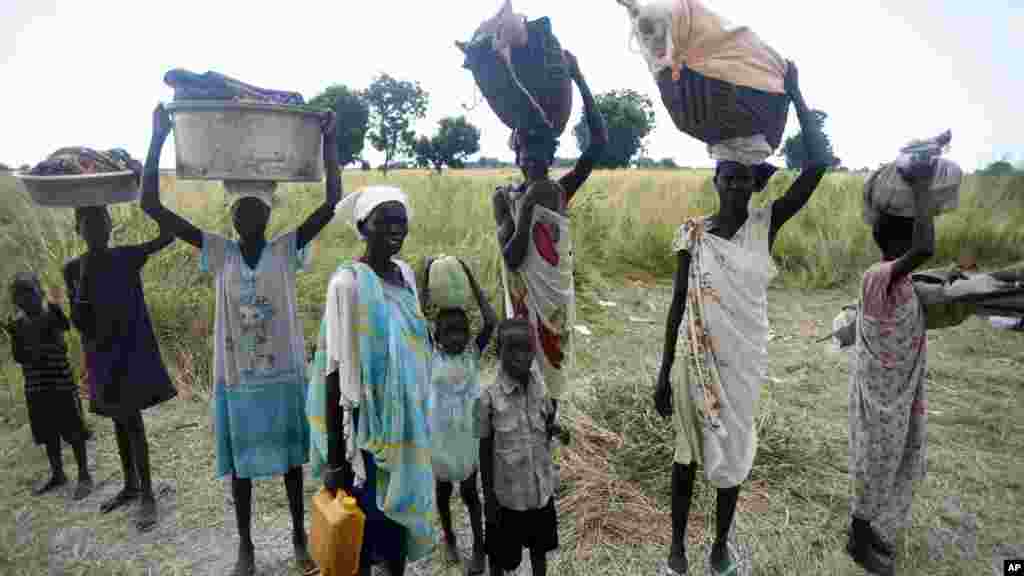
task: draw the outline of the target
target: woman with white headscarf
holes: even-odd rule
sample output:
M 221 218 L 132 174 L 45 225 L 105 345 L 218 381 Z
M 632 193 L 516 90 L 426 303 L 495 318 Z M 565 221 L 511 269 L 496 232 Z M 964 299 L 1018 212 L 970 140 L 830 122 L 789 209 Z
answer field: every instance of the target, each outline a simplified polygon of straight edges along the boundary
M 322 125 L 326 187 L 325 202 L 296 229 L 268 241 L 265 236 L 273 204 L 274 182 L 239 182 L 226 184 L 237 241 L 200 229 L 160 204 L 159 189 L 159 152 L 171 129 L 170 119 L 161 104 L 154 112 L 154 132 L 144 174 L 143 210 L 161 226 L 202 251 L 200 268 L 216 277 L 213 420 L 216 443 L 217 477 L 230 476 L 240 539 L 235 575 L 247 576 L 255 572 L 254 545 L 251 536 L 252 479 L 284 475 L 293 526 L 295 560 L 305 575 L 318 571 L 308 553 L 303 510 L 302 468 L 309 456 L 309 429 L 305 411 L 306 391 L 305 354 L 296 298 L 296 275 L 306 264 L 306 247 L 331 220 L 341 194 L 334 114 L 329 112 Z
M 433 478 L 429 439 L 429 389 L 430 352 L 426 319 L 422 313 L 413 268 L 396 258 L 408 233 L 409 213 L 407 196 L 397 188 L 380 186 L 365 188 L 343 199 L 336 212 L 354 228 L 367 247 L 361 259 L 339 266 L 329 283 L 307 406 L 312 437 L 314 468 L 326 462 L 325 487 L 333 494 L 342 486 L 355 496 L 367 518 L 360 559 L 360 575 L 370 576 L 372 565 L 386 563 L 392 576 L 403 575 L 406 563 L 423 557 L 433 549 Z

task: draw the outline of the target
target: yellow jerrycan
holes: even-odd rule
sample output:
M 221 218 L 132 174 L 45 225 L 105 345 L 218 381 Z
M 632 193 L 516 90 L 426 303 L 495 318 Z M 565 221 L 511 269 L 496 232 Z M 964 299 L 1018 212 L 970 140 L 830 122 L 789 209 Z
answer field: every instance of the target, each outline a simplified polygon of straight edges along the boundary
M 312 526 L 310 537 L 311 555 L 320 568 L 320 576 L 355 576 L 359 570 L 360 554 L 364 531 L 365 516 L 358 506 L 356 500 L 341 490 L 336 491 L 338 496 L 334 497 L 324 488 L 313 497 Z

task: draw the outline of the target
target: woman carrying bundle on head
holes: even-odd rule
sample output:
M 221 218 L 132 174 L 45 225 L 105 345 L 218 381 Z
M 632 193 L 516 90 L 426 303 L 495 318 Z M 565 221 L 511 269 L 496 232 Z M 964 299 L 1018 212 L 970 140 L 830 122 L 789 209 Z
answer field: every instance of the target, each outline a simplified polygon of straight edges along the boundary
M 897 215 L 887 209 L 881 195 L 867 190 L 864 210 L 871 215 L 872 234 L 881 252 L 882 261 L 870 267 L 863 276 L 860 305 L 856 313 L 856 333 L 851 362 L 849 394 L 849 472 L 853 487 L 850 528 L 847 551 L 854 560 L 872 574 L 894 574 L 896 532 L 909 523 L 914 483 L 925 476 L 927 407 L 926 376 L 928 315 L 910 274 L 929 259 L 934 251 L 934 217 L 938 208 L 932 187 L 936 172 L 935 160 L 913 163 L 899 172 L 912 190 L 913 216 Z
M 570 76 L 575 80 L 583 97 L 584 117 L 590 130 L 589 146 L 572 170 L 557 180 L 552 179 L 549 173 L 558 146 L 557 133 L 538 122 L 512 132 L 510 144 L 524 179 L 520 185 L 499 187 L 492 196 L 499 245 L 503 259 L 503 287 L 505 294 L 505 314 L 507 318 L 525 318 L 531 324 L 537 352 L 536 360 L 551 398 L 556 402 L 568 393 L 568 379 L 564 369 L 571 354 L 571 323 L 574 312 L 573 255 L 570 221 L 567 213 L 572 199 L 588 178 L 607 141 L 607 128 L 603 117 L 598 110 L 575 57 L 566 50 L 565 56 Z
M 246 576 L 255 573 L 254 545 L 251 535 L 252 479 L 283 475 L 292 519 L 292 538 L 297 566 L 307 575 L 318 571 L 307 551 L 301 469 L 309 457 L 309 428 L 305 411 L 306 389 L 305 354 L 296 298 L 296 275 L 307 263 L 307 246 L 331 220 L 341 193 L 334 114 L 328 113 L 322 122 L 324 164 L 327 170 L 325 202 L 296 229 L 268 241 L 265 236 L 273 204 L 273 182 L 229 183 L 226 187 L 231 203 L 231 220 L 240 239 L 236 241 L 199 229 L 162 205 L 159 192 L 159 161 L 161 148 L 172 128 L 167 111 L 160 104 L 153 114 L 153 134 L 144 174 L 142 206 L 149 216 L 178 237 L 203 251 L 199 267 L 215 276 L 216 304 L 212 411 L 216 445 L 216 472 L 219 477 L 230 475 L 240 540 L 235 575 Z
M 671 569 L 680 574 L 688 573 L 685 536 L 697 464 L 703 464 L 708 481 L 717 488 L 717 534 L 710 558 L 714 574 L 732 574 L 736 567 L 727 545 L 740 486 L 750 472 L 756 451 L 755 410 L 767 366 L 767 286 L 777 272 L 770 251 L 780 229 L 806 204 L 828 169 L 827 153 L 823 138 L 800 92 L 796 67 L 790 63 L 786 77 L 786 89 L 796 106 L 809 163 L 783 197 L 762 208 L 748 208 L 753 194 L 764 189 L 775 168 L 766 163 L 756 163 L 742 154 L 719 154 L 714 179 L 720 202 L 718 214 L 689 221 L 681 227 L 673 247 L 678 256 L 672 304 L 668 314 L 662 363 L 655 393 L 655 405 L 662 417 L 672 416 L 676 431 L 675 453 L 672 477 L 672 543 L 668 562 Z M 671 377 L 681 325 L 684 329 L 686 364 L 677 379 Z
M 366 244 L 364 256 L 339 266 L 329 282 L 309 398 L 309 415 L 326 423 L 323 427 L 313 426 L 314 445 L 320 447 L 315 457 L 328 467 L 324 475 L 325 487 L 333 497 L 340 488 L 353 495 L 366 517 L 358 575 L 371 576 L 373 565 L 386 564 L 391 575 L 402 576 L 407 563 L 425 557 L 433 548 L 434 477 L 432 472 L 429 429 L 431 352 L 426 321 L 421 310 L 414 270 L 397 257 L 408 234 L 410 213 L 406 194 L 394 187 L 368 187 L 346 197 L 337 211 Z

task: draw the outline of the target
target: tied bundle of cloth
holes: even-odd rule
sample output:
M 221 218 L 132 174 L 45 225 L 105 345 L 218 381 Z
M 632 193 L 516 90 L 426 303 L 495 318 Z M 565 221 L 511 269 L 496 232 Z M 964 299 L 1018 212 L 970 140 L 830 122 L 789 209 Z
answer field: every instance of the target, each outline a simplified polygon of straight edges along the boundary
M 36 176 L 82 175 L 126 171 L 132 171 L 138 175 L 142 174 L 143 165 L 122 149 L 114 149 L 103 152 L 84 147 L 66 147 L 58 150 L 31 169 L 30 174 Z
M 959 191 L 962 181 L 962 171 L 956 163 L 940 156 L 948 150 L 952 138 L 951 131 L 947 131 L 933 138 L 914 140 L 902 148 L 896 160 L 874 171 L 865 182 L 863 220 L 869 225 L 873 225 L 881 213 L 908 218 L 914 217 L 914 198 L 912 188 L 902 175 L 911 166 L 918 163 L 934 163 L 934 174 L 930 188 L 933 210 L 936 215 L 957 209 L 959 202 Z
M 469 42 L 455 42 L 466 57 L 464 67 L 470 70 L 478 87 L 492 109 L 506 126 L 515 130 L 543 127 L 560 136 L 566 128 L 572 108 L 572 81 L 562 47 L 552 31 L 548 17 L 529 21 L 522 15 L 514 12 L 510 0 L 505 0 L 498 14 L 482 23 L 477 29 Z
M 926 312 L 926 329 L 932 330 L 956 327 L 973 315 L 989 318 L 994 327 L 1001 328 L 1008 324 L 1012 330 L 1024 325 L 1024 264 L 996 272 L 984 273 L 958 266 L 948 270 L 933 270 L 911 274 L 912 284 Z M 857 332 L 856 319 L 857 304 L 845 306 L 833 321 L 833 332 L 825 339 L 830 339 L 835 349 L 844 349 L 854 344 Z
M 223 100 L 239 102 L 262 103 L 293 106 L 300 106 L 306 104 L 300 93 L 265 89 L 250 85 L 211 70 L 203 74 L 198 74 L 182 69 L 173 69 L 165 74 L 164 82 L 175 90 L 174 100 Z
M 748 27 L 736 26 L 712 11 L 701 0 L 663 0 L 645 3 L 637 0 L 616 0 L 628 10 L 632 28 L 631 42 L 636 41 L 658 86 L 663 102 L 679 130 L 707 144 L 715 160 L 732 160 L 753 166 L 762 163 L 780 146 L 786 123 L 789 103 L 785 88 L 787 62 Z

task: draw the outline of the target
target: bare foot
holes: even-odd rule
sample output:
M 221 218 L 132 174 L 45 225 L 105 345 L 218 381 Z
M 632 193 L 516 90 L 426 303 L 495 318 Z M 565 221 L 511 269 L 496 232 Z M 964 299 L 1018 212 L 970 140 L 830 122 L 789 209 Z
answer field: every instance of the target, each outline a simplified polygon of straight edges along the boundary
M 155 500 L 152 496 L 142 497 L 141 504 L 136 522 L 136 526 L 140 532 L 147 532 L 153 528 L 157 522 L 157 510 Z
M 52 476 L 48 481 L 36 487 L 32 491 L 33 496 L 39 496 L 63 485 L 67 482 L 66 478 L 63 474 Z
M 688 572 L 688 563 L 684 548 L 673 545 L 671 548 L 668 560 L 668 566 L 676 575 L 685 576 Z
M 81 477 L 78 481 L 72 497 L 76 501 L 82 500 L 92 492 L 93 484 L 90 477 Z
M 311 576 L 319 573 L 320 569 L 310 556 L 306 547 L 305 544 L 295 544 L 295 565 L 303 576 Z
M 137 489 L 129 488 L 125 488 L 112 498 L 101 504 L 100 509 L 101 513 L 105 514 L 134 501 L 140 497 L 140 493 Z
M 473 576 L 483 574 L 486 562 L 483 546 L 474 543 L 471 559 L 468 568 L 468 573 Z
M 231 574 L 233 576 L 253 576 L 255 573 L 254 551 L 252 547 L 240 546 L 237 562 Z

